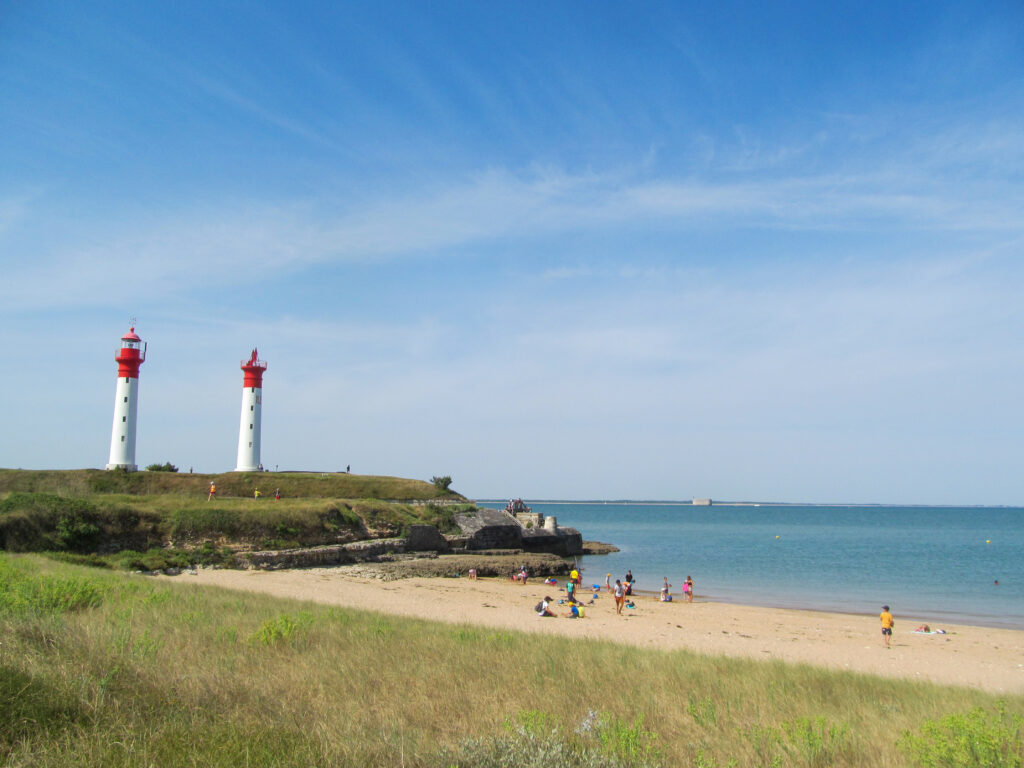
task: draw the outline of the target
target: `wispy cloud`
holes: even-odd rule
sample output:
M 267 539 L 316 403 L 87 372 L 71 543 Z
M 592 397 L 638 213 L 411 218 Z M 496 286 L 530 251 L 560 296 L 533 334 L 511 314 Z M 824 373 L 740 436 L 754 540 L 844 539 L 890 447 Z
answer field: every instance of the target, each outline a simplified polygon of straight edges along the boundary
M 1024 236 L 1024 195 L 1013 179 L 988 173 L 958 174 L 953 146 L 974 164 L 978 154 L 1000 154 L 1015 140 L 994 134 L 977 143 L 944 137 L 854 173 L 776 174 L 758 179 L 662 178 L 651 170 L 575 174 L 556 169 L 533 169 L 517 173 L 499 168 L 389 197 L 364 200 L 199 201 L 186 208 L 131 225 L 102 220 L 63 237 L 89 244 L 40 253 L 28 242 L 14 256 L 1 295 L 8 307 L 100 305 L 110 302 L 106 274 L 131 270 L 143 291 L 148 284 L 164 296 L 188 289 L 197 281 L 262 280 L 320 264 L 412 258 L 473 244 L 484 255 L 490 243 L 573 233 L 601 235 L 622 231 L 641 233 L 652 224 L 660 231 L 733 231 L 742 228 L 835 232 L 973 232 L 983 237 L 982 249 Z M 0 206 L 0 232 L 17 218 L 44 227 L 60 212 L 46 209 L 47 201 L 37 198 L 27 202 L 16 198 Z M 555 265 L 563 276 L 572 265 Z

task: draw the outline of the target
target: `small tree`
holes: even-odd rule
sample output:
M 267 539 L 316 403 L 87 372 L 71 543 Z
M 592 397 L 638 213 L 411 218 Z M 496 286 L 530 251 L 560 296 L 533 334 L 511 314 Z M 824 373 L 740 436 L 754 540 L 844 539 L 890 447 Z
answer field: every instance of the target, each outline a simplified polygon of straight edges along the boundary
M 438 490 L 445 492 L 449 491 L 452 480 L 451 476 L 435 476 L 430 479 L 431 481 Z
M 162 464 L 151 464 L 146 467 L 146 471 L 159 472 L 173 472 L 175 473 L 179 471 L 177 467 L 169 462 Z

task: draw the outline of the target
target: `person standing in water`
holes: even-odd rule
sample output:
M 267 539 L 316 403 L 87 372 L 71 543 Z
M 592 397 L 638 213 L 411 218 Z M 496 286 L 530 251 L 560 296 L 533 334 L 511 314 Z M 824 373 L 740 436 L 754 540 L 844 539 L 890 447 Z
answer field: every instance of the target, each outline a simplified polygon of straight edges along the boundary
M 687 602 L 692 603 L 693 599 L 693 582 L 692 577 L 688 575 L 683 585 L 683 595 Z

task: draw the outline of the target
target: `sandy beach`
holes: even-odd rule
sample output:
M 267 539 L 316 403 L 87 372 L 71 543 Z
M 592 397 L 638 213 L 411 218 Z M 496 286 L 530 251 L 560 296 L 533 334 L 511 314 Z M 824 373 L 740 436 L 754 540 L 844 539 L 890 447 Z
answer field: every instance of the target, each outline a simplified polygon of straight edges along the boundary
M 564 597 L 563 593 L 538 581 L 523 586 L 504 579 L 413 578 L 387 582 L 348 575 L 343 567 L 290 571 L 201 570 L 194 576 L 161 577 L 180 584 L 201 584 L 447 622 L 471 624 L 509 630 L 601 639 L 645 648 L 686 649 L 702 653 L 802 663 L 869 674 L 977 688 L 996 693 L 1024 694 L 1024 631 L 946 624 L 931 627 L 945 629 L 947 634 L 920 635 L 913 632 L 920 620 L 902 620 L 895 605 L 896 623 L 891 650 L 883 646 L 878 617 L 747 606 L 702 601 L 662 603 L 652 596 L 635 597 L 636 608 L 616 616 L 612 597 L 605 591 L 586 611 L 585 619 L 539 618 L 532 609 L 543 596 Z

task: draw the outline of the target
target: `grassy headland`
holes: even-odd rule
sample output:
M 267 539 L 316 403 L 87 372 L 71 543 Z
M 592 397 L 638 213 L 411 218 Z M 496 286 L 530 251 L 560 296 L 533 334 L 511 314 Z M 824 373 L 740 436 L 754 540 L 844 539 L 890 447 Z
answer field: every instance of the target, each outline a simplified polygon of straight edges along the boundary
M 448 625 L 79 568 L 28 556 L 0 555 L 0 761 L 10 765 L 57 766 L 499 766 L 810 766 L 1019 765 L 1024 753 L 1020 718 L 1024 705 L 1021 697 L 999 701 L 981 692 L 788 665 L 639 649 L 615 644 Z
M 454 530 L 453 513 L 470 506 L 463 497 L 427 482 L 390 477 L 308 473 L 228 473 L 217 475 L 179 474 L 166 472 L 44 471 L 0 470 L 0 549 L 17 552 L 45 551 L 92 557 L 93 564 L 118 564 L 133 568 L 153 569 L 173 565 L 224 562 L 237 550 L 282 549 L 350 542 L 361 539 L 401 535 L 409 525 L 423 523 L 438 526 L 444 533 Z M 211 480 L 217 485 L 217 498 L 207 501 L 207 491 Z M 253 493 L 258 486 L 264 497 L 255 500 Z M 272 499 L 276 488 L 282 493 L 279 502 Z

